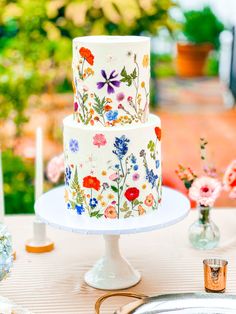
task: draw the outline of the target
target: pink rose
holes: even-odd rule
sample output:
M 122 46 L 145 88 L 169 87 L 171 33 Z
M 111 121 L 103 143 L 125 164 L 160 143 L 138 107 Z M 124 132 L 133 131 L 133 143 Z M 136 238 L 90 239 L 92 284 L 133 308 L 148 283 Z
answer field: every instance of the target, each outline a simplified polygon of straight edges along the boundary
M 48 163 L 47 165 L 46 174 L 49 180 L 53 183 L 57 183 L 59 180 L 62 174 L 63 172 L 64 174 L 64 154 L 62 154 L 52 158 Z
M 213 178 L 209 177 L 202 177 L 195 179 L 190 189 L 189 190 L 189 196 L 192 200 L 196 201 L 199 206 L 203 206 L 208 207 L 208 206 L 212 207 L 213 206 L 221 191 L 221 183 L 217 180 Z
M 229 166 L 227 168 L 224 175 L 223 180 L 223 185 L 225 190 L 227 191 L 231 191 L 231 190 L 236 188 L 236 160 L 233 160 Z
M 93 144 L 97 146 L 98 146 L 99 149 L 100 147 L 106 145 L 107 142 L 105 136 L 102 134 L 96 134 L 93 138 Z

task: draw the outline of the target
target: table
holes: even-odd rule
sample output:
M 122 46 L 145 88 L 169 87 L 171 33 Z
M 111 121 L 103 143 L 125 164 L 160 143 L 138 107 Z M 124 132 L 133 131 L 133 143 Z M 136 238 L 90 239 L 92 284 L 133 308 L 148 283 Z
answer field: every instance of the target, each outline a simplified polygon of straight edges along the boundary
M 103 252 L 103 240 L 101 236 L 87 236 L 66 232 L 48 227 L 48 236 L 55 241 L 55 250 L 49 253 L 39 254 L 29 254 L 24 249 L 25 242 L 32 234 L 32 228 L 33 216 L 22 215 L 18 216 L 8 216 L 5 221 L 11 231 L 17 255 L 10 277 L 0 283 L 0 295 L 9 298 L 18 304 L 27 308 L 34 313 L 67 314 L 75 313 L 88 314 L 93 313 L 95 300 L 106 292 L 97 290 L 85 285 L 83 278 L 84 274 L 94 263 Z M 222 237 L 220 247 L 212 251 L 198 251 L 191 248 L 187 240 L 188 227 L 197 217 L 197 212 L 193 210 L 184 221 L 168 228 L 147 233 L 122 236 L 121 241 L 122 252 L 134 266 L 142 272 L 142 281 L 136 286 L 127 290 L 150 295 L 179 292 L 203 292 L 203 280 L 202 259 L 209 257 L 221 257 L 229 259 L 227 293 L 236 294 L 236 210 L 225 208 L 212 211 L 212 217 L 220 228 Z M 104 304 L 102 313 L 111 314 L 113 310 L 126 303 L 128 299 L 120 298 L 115 298 Z

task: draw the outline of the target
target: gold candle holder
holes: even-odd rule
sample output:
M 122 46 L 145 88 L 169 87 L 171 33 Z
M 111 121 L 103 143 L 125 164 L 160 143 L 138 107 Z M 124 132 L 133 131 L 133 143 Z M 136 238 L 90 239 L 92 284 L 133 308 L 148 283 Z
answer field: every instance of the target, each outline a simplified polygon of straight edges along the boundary
M 222 293 L 225 291 L 226 287 L 226 283 L 227 267 L 228 263 L 226 260 L 213 258 L 211 259 L 207 259 L 203 260 L 204 270 L 204 275 L 205 291 L 208 292 Z

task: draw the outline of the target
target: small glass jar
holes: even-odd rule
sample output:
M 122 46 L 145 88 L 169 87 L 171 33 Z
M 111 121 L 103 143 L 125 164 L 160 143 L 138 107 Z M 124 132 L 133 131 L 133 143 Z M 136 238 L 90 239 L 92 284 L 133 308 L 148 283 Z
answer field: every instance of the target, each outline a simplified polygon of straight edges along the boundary
M 201 249 L 205 250 L 212 249 L 218 246 L 218 245 L 220 238 L 220 233 L 219 229 L 216 225 L 211 219 L 211 207 L 198 206 L 199 215 L 198 220 L 191 225 L 189 229 L 189 240 L 193 247 L 197 249 Z

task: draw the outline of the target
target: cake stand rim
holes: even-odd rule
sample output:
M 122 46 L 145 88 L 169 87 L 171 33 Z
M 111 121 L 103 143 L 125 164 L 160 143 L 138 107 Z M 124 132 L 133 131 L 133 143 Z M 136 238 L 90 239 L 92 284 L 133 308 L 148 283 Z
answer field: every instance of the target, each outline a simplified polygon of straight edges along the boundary
M 42 221 L 46 224 L 54 228 L 70 232 L 83 234 L 90 235 L 100 235 L 98 234 L 107 235 L 113 235 L 132 234 L 146 232 L 150 232 L 156 230 L 162 229 L 176 224 L 181 221 L 188 216 L 191 207 L 190 202 L 186 196 L 182 193 L 171 188 L 163 186 L 162 189 L 168 193 L 174 193 L 180 197 L 184 200 L 186 204 L 185 209 L 182 214 L 178 216 L 163 223 L 150 223 L 150 225 L 140 226 L 135 228 L 132 226 L 121 229 L 121 225 L 111 228 L 111 225 L 107 224 L 106 228 L 98 229 L 94 228 L 92 221 L 94 222 L 95 218 L 91 220 L 91 226 L 88 228 L 82 228 L 83 220 L 80 227 L 74 226 L 73 227 L 67 226 L 62 223 L 58 223 L 44 217 L 40 211 L 39 204 L 43 197 L 47 197 L 53 192 L 62 190 L 62 193 L 64 193 L 64 185 L 52 189 L 41 196 L 35 203 L 34 207 L 36 216 Z M 153 217 L 158 216 L 158 209 L 155 214 L 145 215 L 145 217 Z M 64 211 L 64 203 L 63 201 L 61 209 Z M 162 199 L 161 206 L 164 206 L 164 199 Z M 125 220 L 127 222 L 133 220 L 132 218 Z M 98 221 L 98 225 L 102 225 L 99 219 Z M 133 219 L 140 219 L 141 222 L 141 216 Z M 173 206 L 177 206 L 175 203 Z M 89 222 L 89 218 L 88 220 L 85 222 Z M 66 210 L 65 213 L 66 216 Z

